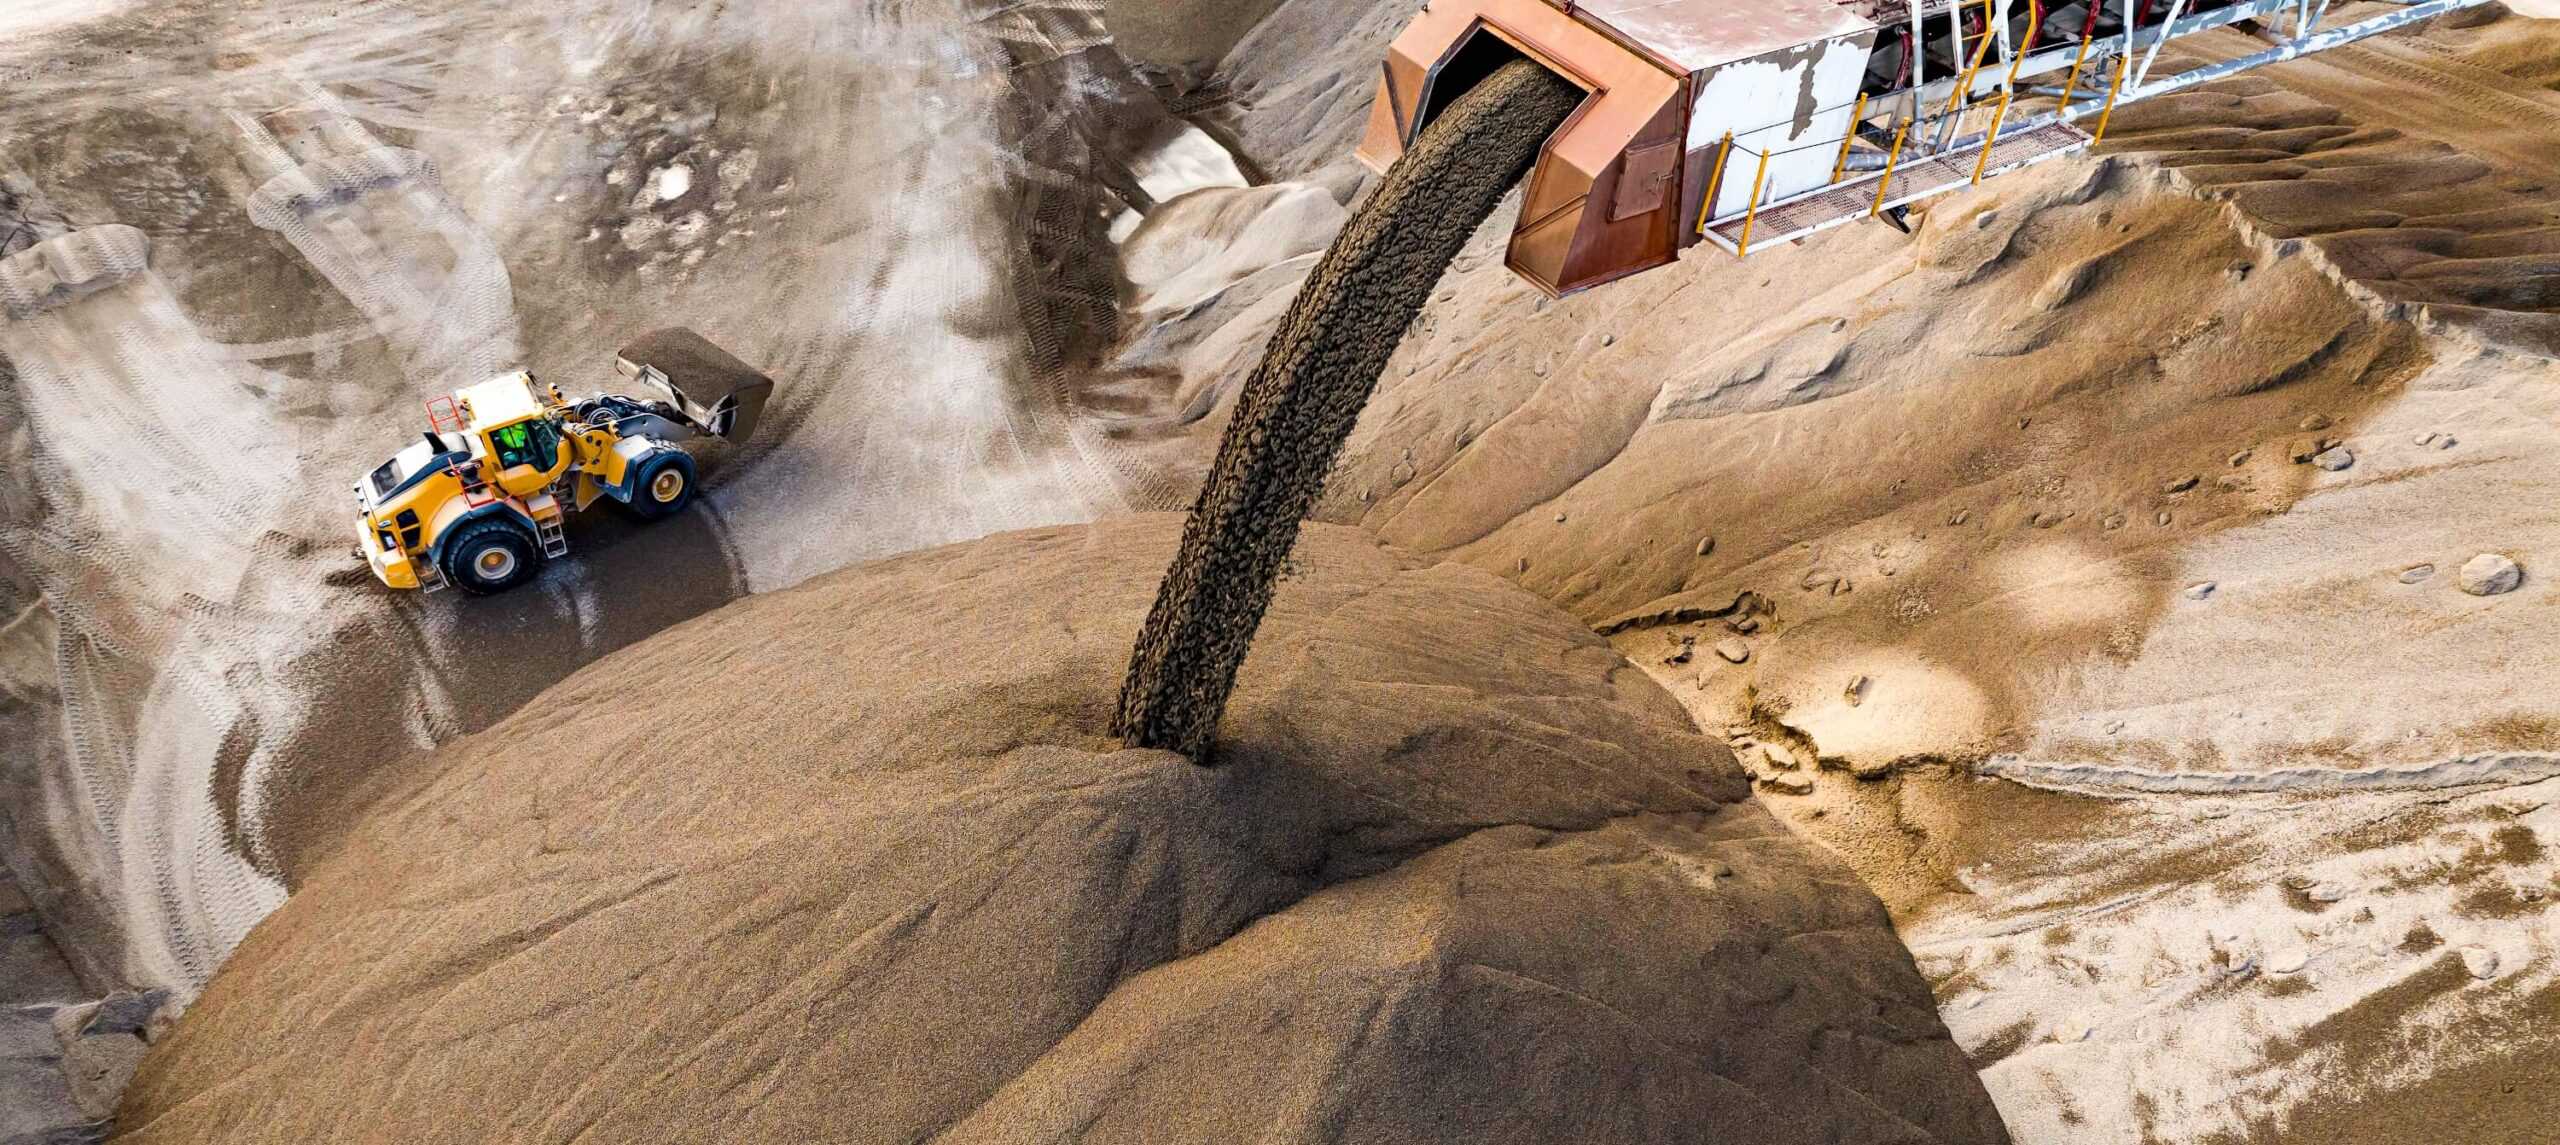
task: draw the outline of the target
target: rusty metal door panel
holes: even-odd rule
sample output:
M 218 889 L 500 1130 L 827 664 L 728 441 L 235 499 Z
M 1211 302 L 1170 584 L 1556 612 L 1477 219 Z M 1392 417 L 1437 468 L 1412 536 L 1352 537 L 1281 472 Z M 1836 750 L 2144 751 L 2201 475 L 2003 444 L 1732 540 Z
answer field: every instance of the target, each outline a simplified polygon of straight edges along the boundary
M 1660 210 L 1668 200 L 1677 176 L 1676 168 L 1684 152 L 1682 140 L 1672 139 L 1628 151 L 1608 218 L 1614 222 Z
M 1672 160 L 1673 181 L 1664 190 L 1664 200 L 1654 211 L 1617 218 L 1602 207 L 1635 190 L 1629 179 L 1629 165 L 1622 162 L 1601 173 L 1591 186 L 1592 202 L 1563 265 L 1544 284 L 1559 294 L 1574 293 L 1674 259 L 1682 232 L 1675 208 L 1679 193 L 1677 155 Z M 1687 107 L 1677 99 L 1665 103 L 1652 120 L 1629 132 L 1631 139 L 1679 142 Z

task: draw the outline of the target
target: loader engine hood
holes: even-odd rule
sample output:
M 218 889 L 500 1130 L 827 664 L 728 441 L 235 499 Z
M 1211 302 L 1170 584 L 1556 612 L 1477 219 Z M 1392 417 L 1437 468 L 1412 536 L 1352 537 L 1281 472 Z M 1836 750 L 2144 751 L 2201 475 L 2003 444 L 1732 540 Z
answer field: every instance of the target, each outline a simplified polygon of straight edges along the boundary
M 470 460 L 467 446 L 430 432 L 400 451 L 371 473 L 358 487 L 360 499 L 369 509 L 392 499 L 431 473 Z
M 751 437 L 774 386 L 773 380 L 688 328 L 669 328 L 645 335 L 620 351 L 614 364 L 621 374 L 658 392 L 701 429 L 734 442 Z

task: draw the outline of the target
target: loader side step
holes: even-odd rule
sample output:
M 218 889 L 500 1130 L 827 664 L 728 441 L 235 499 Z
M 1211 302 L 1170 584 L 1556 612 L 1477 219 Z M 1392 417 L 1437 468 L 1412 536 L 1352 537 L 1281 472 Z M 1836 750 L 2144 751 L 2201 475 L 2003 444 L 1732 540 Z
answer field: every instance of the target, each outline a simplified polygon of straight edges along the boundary
M 565 555 L 568 550 L 564 529 L 565 515 L 559 502 L 550 492 L 538 493 L 527 499 L 526 506 L 534 521 L 541 550 L 546 558 L 555 558 Z

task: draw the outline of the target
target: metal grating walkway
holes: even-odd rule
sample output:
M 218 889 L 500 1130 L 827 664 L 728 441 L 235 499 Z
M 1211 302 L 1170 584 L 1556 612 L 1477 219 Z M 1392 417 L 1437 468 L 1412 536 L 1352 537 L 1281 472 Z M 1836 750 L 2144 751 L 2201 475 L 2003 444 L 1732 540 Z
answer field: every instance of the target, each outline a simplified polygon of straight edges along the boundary
M 1876 206 L 1876 188 L 1884 172 L 1865 172 L 1831 187 L 1761 207 L 1749 228 L 1754 249 L 1795 239 L 1869 216 Z M 2091 136 L 2072 123 L 2056 122 L 2001 135 L 1983 175 L 1986 179 L 2081 149 L 2090 144 Z M 1969 185 L 1981 150 L 1977 145 L 1896 168 L 1885 206 L 1898 206 Z M 1747 217 L 1736 215 L 1710 223 L 1705 236 L 1725 250 L 1738 252 Z

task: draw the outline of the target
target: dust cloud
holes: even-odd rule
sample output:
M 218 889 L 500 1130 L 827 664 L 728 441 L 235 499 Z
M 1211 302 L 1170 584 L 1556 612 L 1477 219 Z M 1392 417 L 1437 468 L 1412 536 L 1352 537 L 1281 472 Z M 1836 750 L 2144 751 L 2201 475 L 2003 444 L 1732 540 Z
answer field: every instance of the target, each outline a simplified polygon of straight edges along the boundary
M 1042 200 L 1091 215 L 1064 238 L 1024 205 L 1086 153 L 1034 131 L 1136 96 L 1088 7 L 932 1 L 841 9 L 793 5 L 394 3 L 354 11 L 312 0 L 241 7 L 179 0 L 134 17 L 108 4 L 18 3 L 0 21 L 0 168 L 15 258 L 44 292 L 0 326 L 0 612 L 10 672 L 0 719 L 39 790 L 15 827 L 47 877 L 95 908 L 64 923 L 101 978 L 192 991 L 285 891 L 298 860 L 327 841 L 286 809 L 355 796 L 393 761 L 495 721 L 585 661 L 726 601 L 855 562 L 999 531 L 1157 505 L 1167 492 L 1078 406 L 1073 344 L 1093 336 L 1056 328 L 1053 295 L 1094 289 L 1032 254 L 1035 236 L 1108 263 L 1106 199 Z M 572 554 L 532 590 L 494 603 L 389 593 L 351 559 L 349 483 L 422 426 L 425 400 L 508 369 L 530 368 L 574 395 L 614 387 L 611 352 L 638 332 L 688 324 L 777 376 L 780 391 L 757 441 L 711 449 L 696 512 L 648 530 L 600 513 L 571 527 Z M 56 262 L 129 226 L 148 257 L 55 290 Z M 1036 93 L 1026 76 L 1068 78 Z

